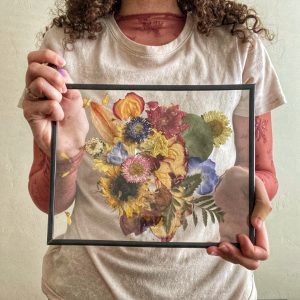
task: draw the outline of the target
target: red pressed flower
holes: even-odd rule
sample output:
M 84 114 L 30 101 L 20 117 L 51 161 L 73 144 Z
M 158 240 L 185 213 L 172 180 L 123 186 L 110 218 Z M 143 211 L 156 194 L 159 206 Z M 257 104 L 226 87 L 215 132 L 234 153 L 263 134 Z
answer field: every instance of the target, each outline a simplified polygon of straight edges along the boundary
M 182 118 L 188 114 L 180 110 L 178 105 L 174 105 L 167 107 L 159 106 L 157 101 L 153 101 L 147 103 L 149 110 L 146 110 L 148 117 L 148 119 L 151 123 L 153 127 L 159 131 L 163 132 L 167 139 L 175 136 L 179 136 L 181 132 L 188 128 L 188 124 L 182 123 Z

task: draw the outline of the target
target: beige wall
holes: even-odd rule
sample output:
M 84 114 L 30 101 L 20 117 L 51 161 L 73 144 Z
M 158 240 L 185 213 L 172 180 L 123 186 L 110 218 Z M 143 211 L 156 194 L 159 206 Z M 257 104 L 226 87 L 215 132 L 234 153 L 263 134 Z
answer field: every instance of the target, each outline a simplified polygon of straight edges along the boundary
M 27 193 L 27 180 L 32 154 L 30 129 L 23 119 L 21 111 L 15 108 L 23 87 L 26 64 L 26 54 L 34 48 L 34 35 L 49 21 L 48 10 L 55 0 L 36 1 L 32 0 L 0 0 L 0 88 L 2 92 L 0 103 L 1 112 L 0 123 L 1 146 L 0 175 L 1 205 L 0 214 L 0 299 L 44 299 L 40 291 L 41 264 L 43 255 L 46 249 L 46 216 L 35 208 Z M 256 273 L 256 279 L 260 298 L 265 299 L 277 298 L 300 299 L 300 262 L 299 258 L 300 236 L 300 223 L 298 219 L 300 215 L 300 203 L 297 198 L 300 193 L 298 180 L 300 173 L 299 152 L 300 120 L 298 113 L 300 106 L 297 95 L 300 90 L 299 80 L 300 76 L 300 35 L 297 31 L 300 25 L 298 18 L 300 7 L 299 0 L 251 0 L 246 1 L 257 6 L 266 24 L 272 27 L 278 35 L 276 42 L 268 46 L 269 52 L 280 78 L 289 103 L 274 113 L 275 162 L 277 166 L 280 189 L 278 195 L 274 201 L 274 209 L 267 222 L 272 250 L 270 259 L 262 265 Z

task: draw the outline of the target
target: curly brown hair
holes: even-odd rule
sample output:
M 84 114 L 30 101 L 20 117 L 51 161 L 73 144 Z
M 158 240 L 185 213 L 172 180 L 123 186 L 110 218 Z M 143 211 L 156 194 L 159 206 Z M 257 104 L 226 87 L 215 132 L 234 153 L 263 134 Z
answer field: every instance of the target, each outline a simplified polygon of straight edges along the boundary
M 230 24 L 229 29 L 231 34 L 236 36 L 244 42 L 251 41 L 251 33 L 253 32 L 261 35 L 268 40 L 272 40 L 274 36 L 270 31 L 263 26 L 261 20 L 256 11 L 244 4 L 228 0 L 177 0 L 179 7 L 183 14 L 192 13 L 198 16 L 198 21 L 197 27 L 200 33 L 209 35 L 213 28 Z M 56 0 L 56 10 L 53 11 L 54 17 L 50 27 L 54 26 L 63 27 L 66 35 L 64 43 L 66 47 L 73 44 L 76 40 L 81 38 L 96 39 L 97 35 L 102 29 L 100 18 L 113 14 L 118 12 L 121 6 L 121 0 Z

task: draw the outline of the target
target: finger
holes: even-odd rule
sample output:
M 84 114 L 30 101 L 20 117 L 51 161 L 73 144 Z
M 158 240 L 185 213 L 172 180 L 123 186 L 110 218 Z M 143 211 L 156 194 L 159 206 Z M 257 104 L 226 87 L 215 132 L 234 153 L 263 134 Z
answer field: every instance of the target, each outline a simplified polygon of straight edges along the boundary
M 266 227 L 264 222 L 262 225 L 263 226 L 257 226 L 257 224 L 253 224 L 254 228 L 255 228 L 255 232 L 256 246 L 265 249 L 269 254 L 269 242 Z
M 219 256 L 220 254 L 218 249 L 219 248 L 215 246 L 211 246 L 209 247 L 208 247 L 206 251 L 207 251 L 207 254 L 215 256 Z
M 243 256 L 242 252 L 237 248 L 231 244 L 229 243 L 221 243 L 219 249 L 219 253 L 222 258 L 230 262 L 235 264 L 239 264 L 251 270 L 256 270 L 260 264 L 259 260 L 251 259 L 247 257 Z
M 64 118 L 64 112 L 61 106 L 57 101 L 53 100 L 49 100 L 34 102 L 26 100 L 24 100 L 23 107 L 23 113 L 26 120 L 30 123 L 37 120 L 41 120 L 46 118 L 52 121 L 62 121 Z
M 32 82 L 28 88 L 29 89 L 31 94 L 36 96 L 42 98 L 50 99 L 59 102 L 62 100 L 62 94 L 50 84 L 44 78 L 40 77 L 38 78 Z M 39 100 L 37 99 L 32 99 L 28 96 L 28 100 Z
M 74 100 L 75 99 L 80 99 L 80 103 L 81 107 L 83 105 L 81 97 L 81 94 L 79 90 L 72 89 L 68 89 L 66 93 L 64 95 L 66 98 Z M 73 83 L 73 81 L 70 75 L 67 70 L 63 69 L 58 69 L 57 71 L 62 75 L 66 83 Z
M 31 82 L 40 77 L 44 78 L 46 80 L 52 85 L 59 91 L 64 94 L 67 90 L 63 76 L 56 70 L 46 65 L 41 64 L 34 62 L 28 66 L 28 70 L 26 76 L 26 86 L 30 86 Z
M 32 64 L 30 63 L 35 62 L 42 64 L 43 63 L 51 63 L 55 65 L 60 68 L 62 68 L 66 63 L 63 57 L 60 56 L 60 55 L 53 51 L 49 49 L 41 49 L 43 50 L 33 51 L 29 53 L 27 58 L 28 60 L 28 64 Z
M 272 209 L 270 200 L 269 199 L 268 195 L 263 182 L 260 178 L 256 177 L 255 182 L 255 191 L 256 201 L 254 209 L 251 216 L 251 223 L 256 223 L 256 222 L 260 223 L 258 225 L 262 223 L 261 221 L 264 221 Z M 255 220 L 255 219 L 259 219 L 260 220 Z
M 268 247 L 265 243 L 260 243 L 262 244 L 258 246 L 253 245 L 248 236 L 244 235 L 239 235 L 238 239 L 240 244 L 241 252 L 245 257 L 256 260 L 264 260 L 268 259 L 269 254 Z

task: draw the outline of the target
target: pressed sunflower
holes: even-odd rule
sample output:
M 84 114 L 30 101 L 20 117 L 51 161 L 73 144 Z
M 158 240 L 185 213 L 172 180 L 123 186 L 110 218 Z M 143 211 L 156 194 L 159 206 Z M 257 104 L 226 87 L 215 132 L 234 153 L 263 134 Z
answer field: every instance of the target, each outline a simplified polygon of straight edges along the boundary
M 224 113 L 216 111 L 211 111 L 206 113 L 205 112 L 202 116 L 202 117 L 207 124 L 211 127 L 214 143 L 215 146 L 218 147 L 223 144 L 225 144 L 227 139 L 229 138 L 232 133 L 232 129 L 230 128 L 230 124 L 229 120 Z
M 151 174 L 151 170 L 152 164 L 149 158 L 146 157 L 141 155 L 137 155 L 129 157 L 123 162 L 122 167 L 122 174 L 128 183 L 139 183 L 146 182 Z
M 99 180 L 99 184 L 101 187 L 101 192 L 109 206 L 115 209 L 119 209 L 120 216 L 125 214 L 128 217 L 132 217 L 135 213 L 139 214 L 144 208 L 149 209 L 149 204 L 146 200 L 147 196 L 149 196 L 149 192 L 147 190 L 147 185 L 144 184 L 132 183 L 127 182 L 125 178 L 118 172 L 114 172 L 114 174 L 111 173 L 109 177 L 101 177 Z

